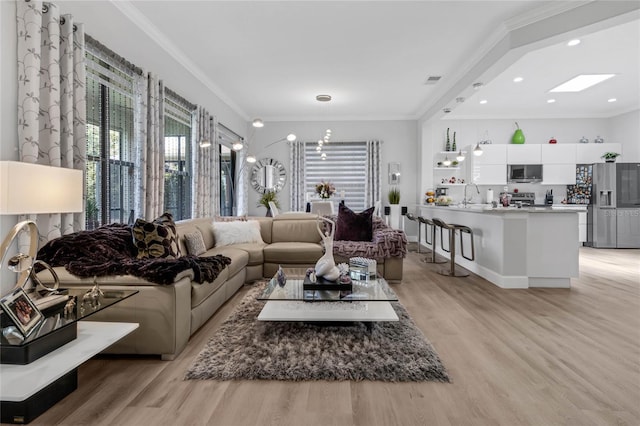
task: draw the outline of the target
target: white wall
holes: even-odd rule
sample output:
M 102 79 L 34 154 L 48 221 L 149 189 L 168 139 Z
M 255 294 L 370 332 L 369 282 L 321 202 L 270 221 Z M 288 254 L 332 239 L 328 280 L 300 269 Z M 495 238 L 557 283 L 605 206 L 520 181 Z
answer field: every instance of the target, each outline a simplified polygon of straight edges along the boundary
M 636 110 L 631 112 L 614 117 L 608 120 L 608 133 L 612 142 L 617 142 L 623 144 L 622 155 L 618 161 L 625 162 L 640 162 L 640 110 Z
M 338 121 L 334 122 L 266 122 L 264 127 L 250 132 L 249 137 L 250 152 L 254 153 L 258 159 L 268 157 L 282 162 L 289 173 L 289 148 L 286 142 L 279 143 L 265 150 L 261 148 L 291 133 L 297 134 L 298 140 L 309 141 L 316 141 L 323 137 L 327 128 L 332 129 L 331 143 L 337 143 L 341 141 L 364 141 L 376 139 L 383 141 L 381 170 L 382 174 L 382 197 L 383 205 L 387 203 L 387 193 L 389 188 L 387 171 L 389 162 L 399 162 L 401 166 L 401 183 L 399 187 L 401 194 L 401 205 L 413 205 L 417 202 L 416 197 L 418 186 L 417 178 L 419 171 L 419 153 L 416 121 Z M 256 206 L 260 196 L 250 187 L 249 192 L 249 214 L 263 216 L 266 212 L 264 208 Z M 279 194 L 279 200 L 283 210 L 290 210 L 290 189 L 288 176 L 286 187 Z

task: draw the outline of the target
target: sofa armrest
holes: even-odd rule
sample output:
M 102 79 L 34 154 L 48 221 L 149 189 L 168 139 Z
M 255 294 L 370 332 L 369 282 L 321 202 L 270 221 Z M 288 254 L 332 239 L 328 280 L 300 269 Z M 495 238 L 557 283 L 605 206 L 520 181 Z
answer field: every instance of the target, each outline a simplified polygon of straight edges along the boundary
M 406 257 L 407 251 L 407 239 L 404 231 L 390 228 L 380 228 L 373 231 L 373 242 L 377 244 L 381 250 L 385 253 L 385 257 Z
M 407 243 L 406 234 L 402 231 L 388 228 L 374 230 L 372 241 L 344 241 L 338 240 L 334 241 L 334 255 L 339 255 L 347 258 L 354 257 L 364 257 L 379 260 L 395 257 L 402 258 L 406 257 L 407 249 Z

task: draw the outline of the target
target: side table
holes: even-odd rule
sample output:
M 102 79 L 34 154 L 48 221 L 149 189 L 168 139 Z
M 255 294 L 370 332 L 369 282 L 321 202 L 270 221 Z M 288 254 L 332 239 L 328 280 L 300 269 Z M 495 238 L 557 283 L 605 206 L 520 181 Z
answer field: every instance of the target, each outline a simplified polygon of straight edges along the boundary
M 2 423 L 28 423 L 72 392 L 77 388 L 77 369 L 81 364 L 138 328 L 138 323 L 125 323 L 82 321 L 77 323 L 77 338 L 31 363 L 24 365 L 0 364 L 0 395 L 1 403 L 0 410 Z

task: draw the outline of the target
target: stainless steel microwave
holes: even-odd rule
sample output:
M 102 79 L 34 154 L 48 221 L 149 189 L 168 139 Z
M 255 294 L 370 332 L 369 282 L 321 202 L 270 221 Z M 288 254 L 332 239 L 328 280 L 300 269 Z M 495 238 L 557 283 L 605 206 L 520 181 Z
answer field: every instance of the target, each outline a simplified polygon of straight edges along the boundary
M 542 182 L 542 171 L 543 167 L 539 164 L 531 164 L 521 165 L 509 164 L 507 174 L 507 181 L 510 183 L 521 183 Z

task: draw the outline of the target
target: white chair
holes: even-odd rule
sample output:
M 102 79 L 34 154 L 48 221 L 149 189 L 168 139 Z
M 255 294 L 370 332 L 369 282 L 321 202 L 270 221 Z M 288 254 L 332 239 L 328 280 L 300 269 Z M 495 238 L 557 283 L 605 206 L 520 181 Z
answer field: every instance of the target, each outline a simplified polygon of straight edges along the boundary
M 374 206 L 374 210 L 373 215 L 381 217 L 381 201 L 379 200 L 375 202 Z
M 268 202 L 271 211 L 272 217 L 275 217 L 279 215 L 280 214 L 279 210 L 276 205 L 275 202 L 271 201 Z
M 334 214 L 333 202 L 329 201 L 311 201 L 311 213 L 319 215 L 329 215 Z

